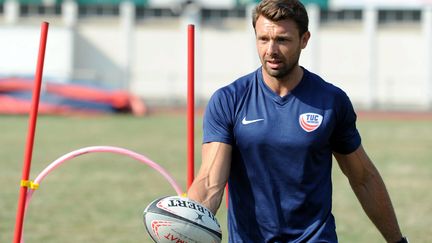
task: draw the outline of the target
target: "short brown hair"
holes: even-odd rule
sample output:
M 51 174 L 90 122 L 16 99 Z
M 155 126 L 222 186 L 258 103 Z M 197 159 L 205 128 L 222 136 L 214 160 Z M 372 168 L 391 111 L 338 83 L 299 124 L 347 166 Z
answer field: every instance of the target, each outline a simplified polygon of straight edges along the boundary
M 308 31 L 308 21 L 309 23 L 307 12 L 303 4 L 298 0 L 263 0 L 256 6 L 253 12 L 252 17 L 252 23 L 255 30 L 257 19 L 262 16 L 268 19 L 276 22 L 277 21 L 289 19 L 294 21 L 297 25 L 299 32 L 300 36 L 301 36 Z

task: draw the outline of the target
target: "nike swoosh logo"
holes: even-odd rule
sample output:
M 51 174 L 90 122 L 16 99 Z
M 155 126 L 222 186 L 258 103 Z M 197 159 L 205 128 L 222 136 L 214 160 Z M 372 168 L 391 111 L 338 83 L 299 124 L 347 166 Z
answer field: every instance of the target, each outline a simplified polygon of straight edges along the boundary
M 246 117 L 244 117 L 242 121 L 242 124 L 245 125 L 261 121 L 265 120 L 263 119 L 248 120 L 246 120 Z

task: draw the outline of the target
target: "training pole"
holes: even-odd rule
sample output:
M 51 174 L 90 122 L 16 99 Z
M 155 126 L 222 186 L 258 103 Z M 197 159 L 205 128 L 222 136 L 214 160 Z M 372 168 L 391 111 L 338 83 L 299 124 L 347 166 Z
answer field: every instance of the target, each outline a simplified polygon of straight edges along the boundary
M 190 187 L 194 179 L 194 111 L 195 107 L 194 100 L 194 46 L 195 30 L 194 25 L 190 24 L 188 27 L 188 77 L 187 100 L 187 190 Z
M 42 76 L 43 72 L 43 67 L 45 55 L 45 51 L 47 39 L 48 28 L 49 24 L 46 22 L 41 23 L 41 32 L 39 50 L 33 90 L 32 100 L 30 113 L 28 126 L 28 130 L 25 150 L 23 167 L 21 184 L 17 209 L 14 239 L 13 243 L 20 243 L 22 234 L 23 224 L 23 218 L 25 209 L 26 199 L 27 192 L 31 184 L 29 181 L 29 176 L 30 172 L 32 155 L 35 133 L 40 94 Z

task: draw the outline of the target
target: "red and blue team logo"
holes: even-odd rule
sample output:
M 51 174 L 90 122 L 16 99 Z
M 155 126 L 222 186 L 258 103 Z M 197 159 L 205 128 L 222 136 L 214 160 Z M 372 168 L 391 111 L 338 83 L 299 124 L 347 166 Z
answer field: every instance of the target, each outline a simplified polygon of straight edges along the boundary
M 323 118 L 321 115 L 314 113 L 304 113 L 299 116 L 299 123 L 303 130 L 307 132 L 311 132 L 315 130 L 321 125 Z

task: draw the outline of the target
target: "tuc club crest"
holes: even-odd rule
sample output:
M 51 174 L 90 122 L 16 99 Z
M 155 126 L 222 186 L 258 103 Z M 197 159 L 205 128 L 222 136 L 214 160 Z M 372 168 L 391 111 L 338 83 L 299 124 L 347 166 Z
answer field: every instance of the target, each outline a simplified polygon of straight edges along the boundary
M 299 116 L 299 123 L 302 129 L 307 132 L 311 132 L 315 130 L 321 125 L 323 118 L 324 117 L 319 114 L 313 113 L 304 113 Z

